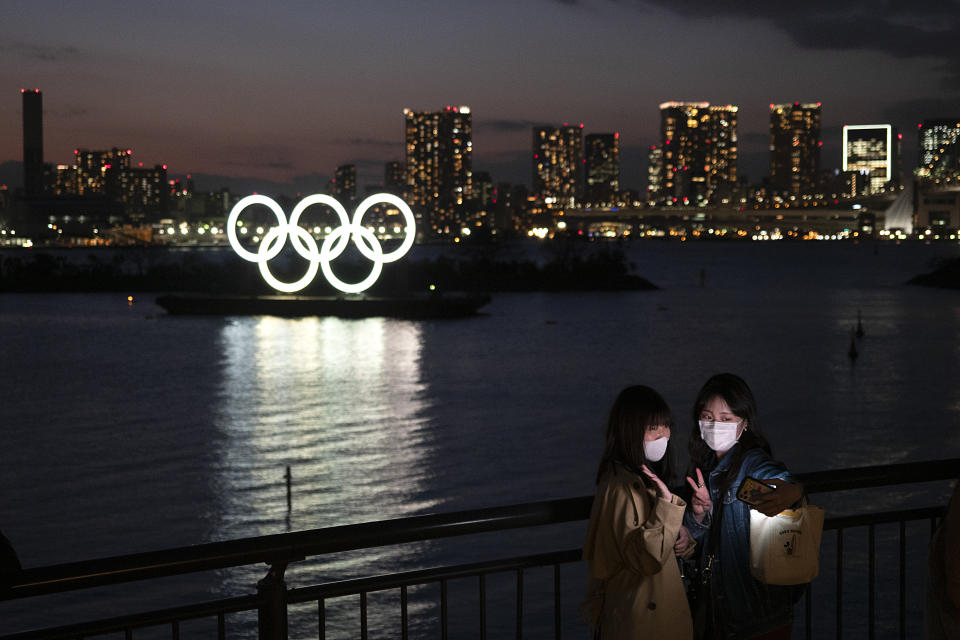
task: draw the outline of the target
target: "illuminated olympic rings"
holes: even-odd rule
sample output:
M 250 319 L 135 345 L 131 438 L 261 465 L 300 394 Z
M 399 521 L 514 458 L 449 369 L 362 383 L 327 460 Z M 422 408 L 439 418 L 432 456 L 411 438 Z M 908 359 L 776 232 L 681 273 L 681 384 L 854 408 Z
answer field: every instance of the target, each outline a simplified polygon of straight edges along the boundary
M 258 263 L 262 278 L 277 291 L 292 293 L 301 290 L 313 281 L 319 268 L 331 286 L 345 293 L 359 293 L 365 291 L 378 279 L 384 263 L 393 262 L 407 253 L 415 240 L 415 219 L 409 206 L 400 198 L 385 192 L 365 198 L 358 206 L 351 221 L 340 201 L 328 195 L 317 194 L 306 197 L 297 204 L 288 222 L 278 203 L 267 196 L 253 195 L 242 198 L 232 209 L 227 220 L 227 234 L 232 248 L 243 260 Z M 397 207 L 405 219 L 405 238 L 401 245 L 392 252 L 385 254 L 376 235 L 361 224 L 363 216 L 372 205 L 384 202 Z M 237 222 L 242 211 L 254 203 L 264 205 L 275 215 L 277 222 L 262 238 L 256 252 L 249 251 L 241 245 L 237 236 Z M 368 277 L 355 284 L 343 282 L 332 271 L 329 264 L 341 255 L 352 238 L 361 254 L 373 262 L 373 267 Z M 305 275 L 295 282 L 285 283 L 274 277 L 267 263 L 280 254 L 288 236 L 298 254 L 310 262 Z M 340 226 L 327 235 L 319 247 L 312 235 L 298 224 L 301 215 L 310 205 L 326 204 L 338 215 Z

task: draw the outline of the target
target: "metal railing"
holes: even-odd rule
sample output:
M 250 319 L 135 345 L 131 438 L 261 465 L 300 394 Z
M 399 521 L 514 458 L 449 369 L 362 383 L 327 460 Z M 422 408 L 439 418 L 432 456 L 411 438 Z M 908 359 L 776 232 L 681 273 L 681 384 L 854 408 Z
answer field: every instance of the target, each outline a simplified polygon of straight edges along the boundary
M 440 584 L 440 637 L 448 638 L 448 581 L 468 577 L 477 579 L 480 608 L 478 625 L 481 638 L 486 638 L 486 577 L 511 572 L 516 574 L 516 638 L 523 638 L 524 570 L 553 566 L 554 636 L 561 638 L 560 565 L 580 562 L 580 548 L 319 584 L 307 587 L 288 589 L 283 578 L 288 565 L 316 556 L 361 549 L 586 520 L 590 511 L 592 496 L 572 498 L 399 519 L 280 534 L 27 569 L 17 583 L 0 594 L 0 600 L 24 600 L 50 594 L 264 563 L 270 567 L 254 594 L 3 636 L 0 640 L 83 638 L 118 632 L 131 639 L 135 630 L 169 625 L 171 638 L 179 638 L 183 622 L 208 618 L 217 620 L 217 638 L 226 638 L 226 615 L 256 610 L 260 639 L 286 638 L 289 605 L 316 602 L 319 638 L 326 637 L 325 605 L 328 599 L 351 595 L 360 597 L 360 638 L 368 637 L 367 595 L 392 588 L 401 590 L 400 638 L 409 637 L 408 588 L 415 585 Z M 868 532 L 868 636 L 875 638 L 876 527 L 886 524 L 899 524 L 899 638 L 907 637 L 906 581 L 907 522 L 928 520 L 932 531 L 945 506 L 940 505 L 914 509 L 826 518 L 825 531 L 835 531 L 836 579 L 836 638 L 843 635 L 845 531 L 866 527 Z M 797 474 L 809 495 L 960 478 L 960 458 Z M 812 637 L 812 590 L 821 588 L 816 580 L 806 593 L 804 608 L 805 636 Z

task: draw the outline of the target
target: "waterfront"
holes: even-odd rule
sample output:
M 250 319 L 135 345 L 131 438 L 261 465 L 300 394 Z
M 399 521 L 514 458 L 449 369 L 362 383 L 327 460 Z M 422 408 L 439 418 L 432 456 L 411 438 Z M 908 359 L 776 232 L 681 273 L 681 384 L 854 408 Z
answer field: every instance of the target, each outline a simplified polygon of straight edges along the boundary
M 664 288 L 656 292 L 497 294 L 483 316 L 449 322 L 431 321 L 247 318 L 169 318 L 152 303 L 152 296 L 103 294 L 0 295 L 5 445 L 2 449 L 2 527 L 29 566 L 407 515 L 590 494 L 606 409 L 621 386 L 641 381 L 658 387 L 677 412 L 680 441 L 689 427 L 689 405 L 703 379 L 719 369 L 740 372 L 757 392 L 763 426 L 781 459 L 798 472 L 960 456 L 960 294 L 902 285 L 938 256 L 957 256 L 957 245 L 816 243 L 770 244 L 646 242 L 628 246 L 637 272 Z M 371 566 L 378 573 L 450 557 L 472 561 L 504 550 L 490 541 L 472 546 L 432 543 L 401 552 L 387 549 L 311 565 L 290 581 L 340 578 Z M 190 587 L 214 597 L 250 591 L 260 571 L 220 573 Z M 914 491 L 877 493 L 872 504 L 836 504 L 836 509 L 909 507 Z M 62 597 L 83 617 L 116 612 L 112 605 L 79 593 Z M 31 622 L 15 603 L 0 604 L 4 633 Z M 855 364 L 846 355 L 859 311 L 866 331 Z M 294 475 L 293 513 L 287 517 L 283 480 L 286 464 Z M 557 547 L 579 545 L 583 526 L 565 528 Z M 170 601 L 177 588 L 159 585 L 146 606 Z M 538 541 L 513 540 L 519 553 Z

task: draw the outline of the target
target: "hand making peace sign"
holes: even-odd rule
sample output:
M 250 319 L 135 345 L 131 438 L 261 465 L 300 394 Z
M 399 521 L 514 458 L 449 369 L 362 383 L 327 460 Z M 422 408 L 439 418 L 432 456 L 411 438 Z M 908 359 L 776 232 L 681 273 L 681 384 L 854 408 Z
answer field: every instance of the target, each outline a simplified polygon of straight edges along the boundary
M 691 506 L 693 514 L 697 522 L 702 522 L 706 513 L 710 511 L 713 507 L 708 488 L 707 488 L 701 471 L 698 467 L 696 470 L 697 480 L 695 481 L 688 475 L 686 479 L 693 489 L 693 493 L 691 501 Z

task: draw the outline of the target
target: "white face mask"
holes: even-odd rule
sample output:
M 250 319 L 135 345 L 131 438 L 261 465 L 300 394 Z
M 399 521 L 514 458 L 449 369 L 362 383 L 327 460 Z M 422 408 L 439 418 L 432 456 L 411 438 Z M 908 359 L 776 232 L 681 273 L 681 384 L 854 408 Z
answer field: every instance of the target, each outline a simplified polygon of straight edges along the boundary
M 644 453 L 647 460 L 652 462 L 656 462 L 662 459 L 666 451 L 669 440 L 669 437 L 663 437 L 652 441 L 643 441 Z
M 737 432 L 740 422 L 724 422 L 706 421 L 700 420 L 699 424 L 701 435 L 705 443 L 714 451 L 726 451 L 733 447 L 738 440 Z

